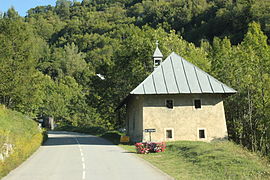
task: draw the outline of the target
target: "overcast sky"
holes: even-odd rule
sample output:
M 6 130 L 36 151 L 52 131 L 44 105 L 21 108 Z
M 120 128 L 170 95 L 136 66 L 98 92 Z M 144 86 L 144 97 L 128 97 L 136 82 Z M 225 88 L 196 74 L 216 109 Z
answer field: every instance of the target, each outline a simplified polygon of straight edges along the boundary
M 13 6 L 16 10 L 17 11 L 18 11 L 21 16 L 25 16 L 27 11 L 31 8 L 38 6 L 51 5 L 55 6 L 55 4 L 56 0 L 0 0 L 0 12 L 6 12 L 9 8 Z M 80 1 L 82 0 L 78 0 L 76 1 Z

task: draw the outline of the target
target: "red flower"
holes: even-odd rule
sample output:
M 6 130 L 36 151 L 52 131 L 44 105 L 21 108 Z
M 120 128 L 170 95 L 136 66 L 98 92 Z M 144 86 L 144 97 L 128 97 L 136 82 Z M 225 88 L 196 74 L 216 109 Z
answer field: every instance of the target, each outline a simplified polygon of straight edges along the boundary
M 140 142 L 135 144 L 136 150 L 138 154 L 146 154 L 150 152 L 164 152 L 166 147 L 166 146 L 165 142 L 158 143 L 150 142 Z

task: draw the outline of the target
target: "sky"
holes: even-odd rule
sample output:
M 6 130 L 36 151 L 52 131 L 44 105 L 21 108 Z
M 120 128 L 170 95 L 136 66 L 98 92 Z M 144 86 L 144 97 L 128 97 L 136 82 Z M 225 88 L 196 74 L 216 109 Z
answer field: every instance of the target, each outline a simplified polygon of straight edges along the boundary
M 30 8 L 35 8 L 33 7 L 40 6 L 51 5 L 55 6 L 56 0 L 0 0 L 0 12 L 6 12 L 9 8 L 13 6 L 18 13 L 22 16 L 25 16 Z M 77 0 L 80 1 L 82 0 Z

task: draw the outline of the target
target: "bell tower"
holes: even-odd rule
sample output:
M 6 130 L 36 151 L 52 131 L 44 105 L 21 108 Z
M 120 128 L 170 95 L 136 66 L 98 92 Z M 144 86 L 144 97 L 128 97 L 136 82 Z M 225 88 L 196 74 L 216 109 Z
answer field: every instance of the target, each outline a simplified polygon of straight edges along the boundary
M 158 46 L 158 41 L 156 41 L 156 47 L 155 51 L 153 55 L 154 64 L 154 68 L 158 67 L 161 63 L 162 61 L 163 55 L 159 49 Z

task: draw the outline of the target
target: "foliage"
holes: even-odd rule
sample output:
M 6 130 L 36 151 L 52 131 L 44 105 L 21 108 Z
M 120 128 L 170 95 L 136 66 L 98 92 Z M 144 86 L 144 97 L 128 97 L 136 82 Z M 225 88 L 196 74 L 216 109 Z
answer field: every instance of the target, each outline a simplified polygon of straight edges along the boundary
M 1 80 L 0 89 L 1 93 L 0 97 L 1 99 L 1 103 L 7 106 L 18 110 L 24 112 L 29 112 L 34 111 L 33 107 L 22 107 L 20 103 L 25 103 L 24 102 L 33 106 L 39 105 L 40 102 L 39 97 L 39 93 L 35 83 L 37 76 L 37 71 L 35 70 L 35 66 L 37 55 L 36 49 L 34 49 L 34 41 L 39 41 L 32 36 L 31 35 L 31 29 L 27 25 L 19 19 L 5 19 L 5 18 L 0 21 L 0 27 L 1 31 L 0 36 L 1 43 L 0 48 L 0 61 L 1 65 L 0 68 Z M 29 96 L 30 90 L 33 94 L 33 96 Z
M 254 1 L 244 0 L 237 1 L 231 0 L 223 1 L 225 0 L 215 0 L 211 1 L 201 0 L 194 1 L 190 0 L 176 0 L 172 1 L 140 1 L 128 9 L 128 15 L 136 18 L 136 25 L 141 26 L 147 24 L 155 28 L 160 26 L 167 30 L 173 29 L 180 33 L 184 38 L 197 44 L 197 46 L 202 39 L 211 40 L 216 36 L 221 37 L 229 36 L 234 44 L 238 43 L 243 39 L 244 35 L 247 31 L 248 24 L 254 21 L 262 23 L 264 32 L 269 36 L 269 26 L 270 20 L 269 11 L 270 3 L 266 0 L 258 0 Z
M 269 69 L 270 59 L 270 48 L 267 42 L 267 38 L 260 29 L 260 26 L 256 23 L 250 23 L 248 31 L 242 43 L 237 46 L 231 46 L 231 45 L 228 39 L 221 40 L 217 39 L 214 40 L 213 49 L 211 57 L 212 61 L 212 72 L 222 81 L 234 87 L 238 90 L 237 94 L 229 98 L 225 105 L 228 123 L 229 134 L 230 138 L 254 151 L 260 151 L 265 155 L 269 154 L 269 146 L 267 142 L 269 138 L 269 123 L 270 118 L 269 114 L 270 86 L 270 73 Z
M 117 131 L 106 131 L 108 132 L 104 132 L 100 137 L 101 137 L 110 141 L 114 144 L 118 144 L 120 143 L 120 139 L 123 134 L 124 133 L 121 133 Z

